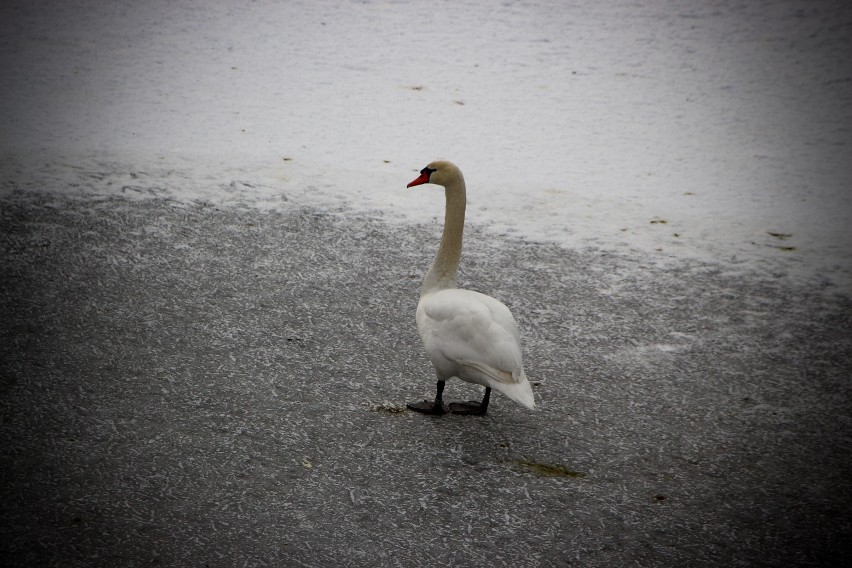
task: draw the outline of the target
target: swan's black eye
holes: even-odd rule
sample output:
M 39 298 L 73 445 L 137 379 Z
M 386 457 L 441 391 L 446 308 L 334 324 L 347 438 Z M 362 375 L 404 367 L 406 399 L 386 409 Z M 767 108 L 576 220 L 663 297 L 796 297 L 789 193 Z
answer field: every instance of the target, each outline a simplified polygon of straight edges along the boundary
M 420 171 L 421 175 L 425 175 L 429 176 L 436 171 L 436 169 L 430 168 L 427 166 Z

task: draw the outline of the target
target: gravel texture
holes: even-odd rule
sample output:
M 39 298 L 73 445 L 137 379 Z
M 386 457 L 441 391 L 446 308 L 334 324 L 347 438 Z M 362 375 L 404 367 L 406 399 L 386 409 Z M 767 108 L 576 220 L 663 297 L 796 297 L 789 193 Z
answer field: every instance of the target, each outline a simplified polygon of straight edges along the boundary
M 0 374 L 0 439 L 2 443 L 0 562 L 5 566 L 831 566 L 850 549 L 852 301 L 848 295 L 687 259 L 663 265 L 646 256 L 566 248 L 502 237 L 472 224 L 467 233 L 460 284 L 497 296 L 513 309 L 522 330 L 526 368 L 540 408 L 533 413 L 497 395 L 486 417 L 424 416 L 403 410 L 406 401 L 433 396 L 434 375 L 420 345 L 413 319 L 422 275 L 429 265 L 441 227 L 390 225 L 376 219 L 294 206 L 274 211 L 162 200 L 78 199 L 19 192 L 0 201 Z M 447 400 L 480 396 L 475 387 L 451 380 Z

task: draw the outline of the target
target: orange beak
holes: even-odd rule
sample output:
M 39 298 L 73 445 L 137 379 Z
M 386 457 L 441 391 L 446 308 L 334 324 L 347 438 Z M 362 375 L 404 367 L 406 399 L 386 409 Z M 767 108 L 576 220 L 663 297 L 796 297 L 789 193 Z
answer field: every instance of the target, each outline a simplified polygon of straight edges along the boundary
M 431 172 L 427 172 L 429 171 L 423 173 L 416 179 L 410 182 L 406 187 L 409 188 L 427 183 L 429 182 Z

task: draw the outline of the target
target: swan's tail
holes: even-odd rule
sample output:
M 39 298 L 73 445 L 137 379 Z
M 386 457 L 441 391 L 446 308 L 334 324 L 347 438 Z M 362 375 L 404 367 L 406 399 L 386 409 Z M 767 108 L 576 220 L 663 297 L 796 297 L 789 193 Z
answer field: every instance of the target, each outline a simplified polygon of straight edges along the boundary
M 522 372 L 517 382 L 505 383 L 507 382 L 493 382 L 492 387 L 514 401 L 519 403 L 532 410 L 536 407 L 534 398 L 529 381 L 527 379 L 526 375 Z
M 465 372 L 460 378 L 465 381 L 488 386 L 530 409 L 535 409 L 535 402 L 531 387 L 522 367 L 519 373 L 517 371 L 511 372 L 498 370 L 483 363 L 461 360 L 462 367 Z

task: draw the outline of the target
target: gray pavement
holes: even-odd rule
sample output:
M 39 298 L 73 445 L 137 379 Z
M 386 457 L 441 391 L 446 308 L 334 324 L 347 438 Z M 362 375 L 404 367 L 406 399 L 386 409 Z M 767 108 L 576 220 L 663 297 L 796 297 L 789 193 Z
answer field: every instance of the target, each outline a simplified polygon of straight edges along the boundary
M 431 261 L 440 226 L 390 226 L 378 220 L 295 207 L 280 213 L 168 201 L 80 200 L 21 194 L 0 201 L 0 356 L 0 438 L 2 446 L 0 565 L 21 566 L 832 566 L 850 549 L 852 300 L 829 287 L 807 287 L 769 276 L 732 274 L 717 266 L 687 259 L 664 267 L 643 255 L 567 249 L 500 237 L 469 227 L 460 283 L 498 297 L 512 308 L 522 329 L 526 366 L 540 409 L 533 413 L 497 395 L 486 417 L 424 416 L 402 410 L 406 401 L 432 396 L 434 380 L 413 320 L 421 276 Z M 447 400 L 479 396 L 476 388 L 456 381 L 447 384 Z

